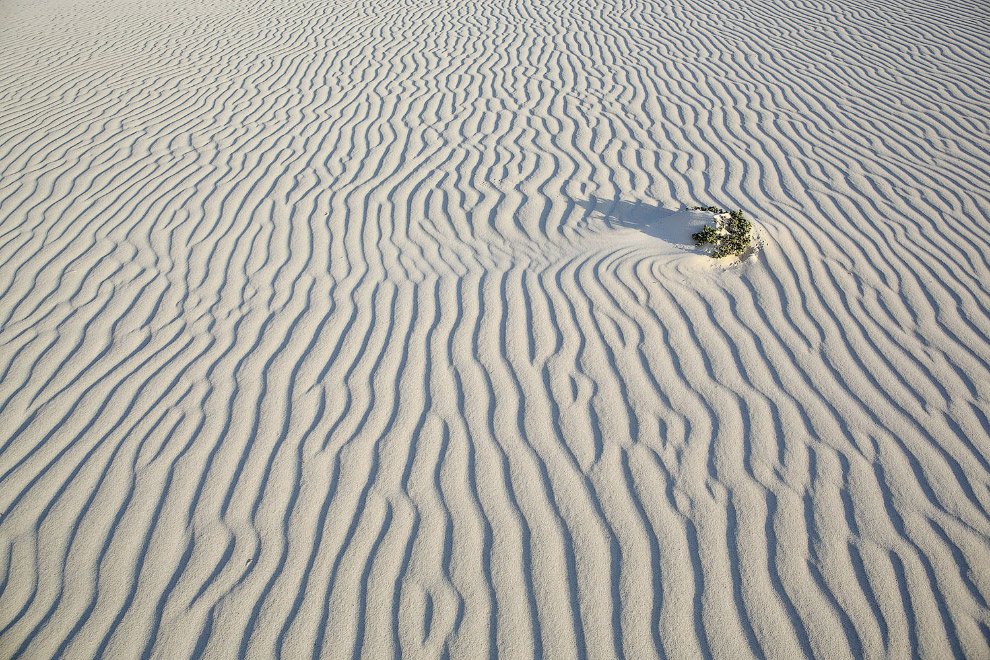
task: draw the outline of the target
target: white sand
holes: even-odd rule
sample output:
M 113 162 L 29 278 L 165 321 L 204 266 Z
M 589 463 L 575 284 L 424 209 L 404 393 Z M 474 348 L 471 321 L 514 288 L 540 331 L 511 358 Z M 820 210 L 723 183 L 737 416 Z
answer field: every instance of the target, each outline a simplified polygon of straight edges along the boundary
M 990 113 L 990 9 L 982 2 L 559 1 L 1 0 L 0 34 L 0 657 L 215 658 L 693 658 L 990 657 Z M 706 216 L 681 210 L 696 202 L 746 210 L 761 246 L 748 260 L 715 264 L 688 239 Z

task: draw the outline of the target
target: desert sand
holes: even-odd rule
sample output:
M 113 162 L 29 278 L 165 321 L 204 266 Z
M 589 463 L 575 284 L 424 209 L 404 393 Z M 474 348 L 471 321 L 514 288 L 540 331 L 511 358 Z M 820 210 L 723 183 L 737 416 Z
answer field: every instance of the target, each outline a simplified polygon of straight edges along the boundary
M 988 4 L 968 1 L 561 0 L 0 0 L 0 657 L 32 658 L 990 658 L 990 48 Z M 743 209 L 754 225 L 754 247 L 741 258 L 712 259 L 689 238 L 708 218 L 694 204 Z

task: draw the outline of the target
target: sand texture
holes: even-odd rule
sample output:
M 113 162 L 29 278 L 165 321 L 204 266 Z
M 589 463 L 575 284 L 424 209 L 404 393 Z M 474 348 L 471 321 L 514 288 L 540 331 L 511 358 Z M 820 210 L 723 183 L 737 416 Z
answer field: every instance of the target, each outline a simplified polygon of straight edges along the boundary
M 623 658 L 989 658 L 990 649 L 990 4 L 970 1 L 737 0 L 0 0 L 0 658 Z M 755 247 L 742 258 L 711 260 L 689 238 L 710 216 L 684 208 L 695 203 L 744 210 L 754 224 Z

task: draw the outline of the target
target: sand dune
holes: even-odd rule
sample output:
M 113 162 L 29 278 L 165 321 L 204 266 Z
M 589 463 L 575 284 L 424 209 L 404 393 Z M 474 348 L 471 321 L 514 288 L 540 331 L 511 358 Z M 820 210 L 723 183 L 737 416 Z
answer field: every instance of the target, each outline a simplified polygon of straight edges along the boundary
M 716 658 L 990 657 L 990 138 L 987 9 L 982 3 L 646 1 L 246 2 L 11 0 L 0 13 L 0 656 L 34 658 L 387 658 Z M 689 239 L 707 216 L 682 209 L 697 203 L 744 209 L 755 225 L 757 250 L 743 260 L 712 262 Z

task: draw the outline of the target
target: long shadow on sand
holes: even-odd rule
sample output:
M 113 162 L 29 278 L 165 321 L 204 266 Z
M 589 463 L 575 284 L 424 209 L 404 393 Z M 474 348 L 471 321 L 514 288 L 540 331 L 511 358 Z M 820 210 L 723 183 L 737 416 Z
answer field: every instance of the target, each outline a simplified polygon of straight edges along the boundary
M 653 237 L 681 247 L 694 248 L 694 243 L 690 235 L 700 230 L 707 219 L 705 214 L 681 209 L 670 209 L 649 202 L 601 199 L 593 197 L 588 200 L 579 200 L 574 203 L 585 209 L 589 217 L 605 220 L 611 226 L 617 228 L 622 227 L 635 229 Z

